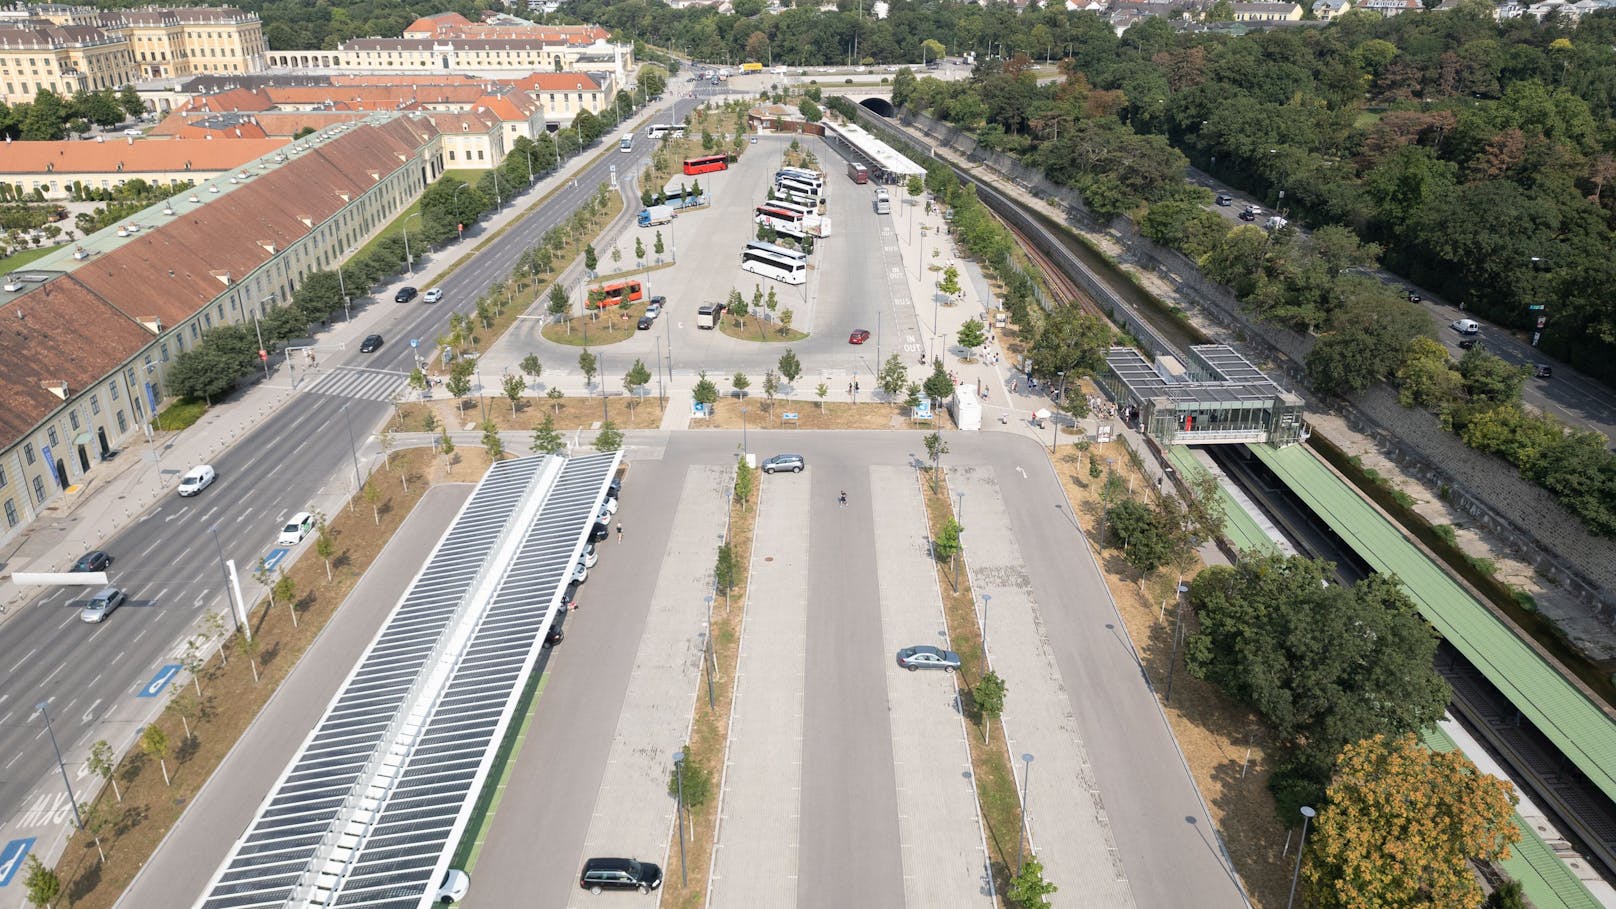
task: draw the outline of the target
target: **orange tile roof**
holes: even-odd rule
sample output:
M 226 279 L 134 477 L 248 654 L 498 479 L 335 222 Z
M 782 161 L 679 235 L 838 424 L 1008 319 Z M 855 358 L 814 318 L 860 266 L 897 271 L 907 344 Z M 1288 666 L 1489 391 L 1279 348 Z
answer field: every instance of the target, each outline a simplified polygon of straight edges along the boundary
M 180 110 L 223 111 L 239 111 L 268 110 L 274 108 L 274 102 L 264 90 L 237 88 L 208 95 L 193 96 Z
M 103 142 L 83 141 L 19 141 L 6 144 L 0 152 L 0 174 L 82 174 L 141 173 L 190 170 L 205 174 L 229 170 L 281 148 L 289 140 L 282 138 L 244 138 L 236 141 L 217 141 L 202 139 L 177 139 L 170 141 L 152 141 L 133 139 Z
M 544 73 L 536 72 L 512 82 L 517 87 L 527 91 L 599 91 L 600 87 L 591 76 L 585 73 L 576 72 Z

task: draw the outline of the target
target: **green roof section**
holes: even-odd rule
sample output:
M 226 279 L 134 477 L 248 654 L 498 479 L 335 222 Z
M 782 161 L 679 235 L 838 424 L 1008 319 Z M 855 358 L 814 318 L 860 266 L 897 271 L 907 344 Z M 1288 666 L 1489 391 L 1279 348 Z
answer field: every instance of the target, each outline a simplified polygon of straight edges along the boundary
M 1511 878 L 1521 883 L 1526 896 L 1537 909 L 1601 909 L 1601 905 L 1583 883 L 1552 851 L 1530 824 L 1516 812 L 1514 819 L 1522 835 L 1520 842 L 1511 847 L 1511 856 L 1499 864 Z M 1422 741 L 1432 750 L 1445 753 L 1457 750 L 1457 746 L 1441 727 L 1432 727 L 1421 732 Z
M 1277 547 L 1240 503 L 1232 497 L 1226 488 L 1220 483 L 1218 489 L 1219 498 L 1222 503 L 1225 517 L 1223 534 L 1239 551 L 1277 551 Z M 1188 447 L 1181 445 L 1165 446 L 1169 458 L 1182 477 L 1205 475 L 1209 473 Z
M 1443 570 L 1304 445 L 1278 449 L 1255 444 L 1249 448 L 1375 570 L 1400 577 L 1424 617 L 1475 666 L 1608 797 L 1616 801 L 1616 724 L 1585 694 Z

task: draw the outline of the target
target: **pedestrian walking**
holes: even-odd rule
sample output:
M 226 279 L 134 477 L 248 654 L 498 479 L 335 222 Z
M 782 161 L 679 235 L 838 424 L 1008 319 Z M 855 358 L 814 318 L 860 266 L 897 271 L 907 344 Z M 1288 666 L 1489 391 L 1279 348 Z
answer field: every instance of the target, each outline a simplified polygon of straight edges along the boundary
M 840 492 L 839 501 L 839 507 L 845 508 L 847 504 L 847 495 L 844 489 Z
M 623 538 L 623 527 L 621 523 L 618 523 L 616 533 L 617 531 L 617 541 L 621 542 Z

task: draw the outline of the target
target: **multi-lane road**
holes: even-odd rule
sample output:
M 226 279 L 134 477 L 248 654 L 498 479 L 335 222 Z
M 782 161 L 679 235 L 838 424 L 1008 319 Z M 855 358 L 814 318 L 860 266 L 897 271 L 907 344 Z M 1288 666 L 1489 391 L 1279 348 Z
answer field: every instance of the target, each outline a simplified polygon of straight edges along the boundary
M 31 834 L 20 827 L 39 823 L 38 795 L 61 792 L 51 776 L 55 759 L 35 705 L 48 700 L 57 738 L 69 754 L 100 738 L 120 739 L 119 725 L 143 723 L 153 702 L 135 696 L 163 665 L 172 663 L 201 616 L 226 608 L 220 553 L 245 573 L 271 550 L 282 519 L 328 492 L 345 492 L 352 485 L 348 427 L 362 440 L 385 417 L 391 392 L 402 388 L 415 356 L 407 340 L 419 337 L 424 351 L 446 327 L 451 312 L 472 310 L 472 301 L 510 271 L 519 255 L 586 199 L 616 165 L 619 178 L 631 175 L 650 152 L 644 143 L 631 154 L 601 155 L 543 205 L 516 222 L 442 282 L 446 298 L 439 304 L 394 304 L 391 288 L 380 289 L 368 308 L 390 310 L 373 327 L 389 340 L 378 353 L 320 350 L 320 373 L 301 377 L 299 393 L 214 461 L 220 479 L 194 499 L 166 498 L 102 545 L 117 558 L 109 580 L 127 591 L 132 601 L 99 626 L 81 624 L 74 599 L 83 595 L 78 589 L 58 590 L 37 599 L 7 620 L 0 658 L 6 677 L 0 707 L 0 842 Z M 671 116 L 681 118 L 697 102 L 679 98 Z

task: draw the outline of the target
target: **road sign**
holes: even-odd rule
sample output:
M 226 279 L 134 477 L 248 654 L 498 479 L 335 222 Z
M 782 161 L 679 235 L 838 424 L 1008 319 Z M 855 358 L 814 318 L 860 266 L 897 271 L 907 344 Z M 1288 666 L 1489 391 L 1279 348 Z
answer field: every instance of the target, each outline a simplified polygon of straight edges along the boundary
M 781 416 L 782 421 L 798 421 L 799 417 L 799 414 L 795 412 L 784 412 Z
M 7 886 L 19 870 L 24 867 L 24 860 L 37 839 L 31 837 L 22 839 L 10 840 L 0 851 L 0 886 Z
M 136 697 L 145 698 L 152 698 L 157 697 L 182 668 L 180 664 L 167 664 L 162 666 L 149 682 L 142 688 Z
M 1546 326 L 1546 317 L 1542 316 L 1539 316 L 1536 321 L 1536 328 L 1541 329 Z

